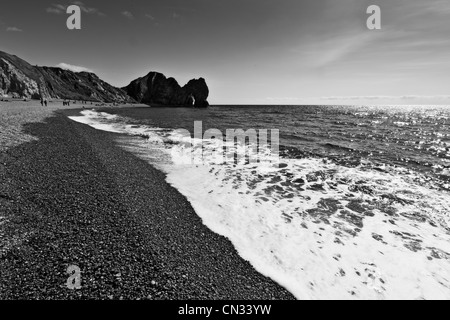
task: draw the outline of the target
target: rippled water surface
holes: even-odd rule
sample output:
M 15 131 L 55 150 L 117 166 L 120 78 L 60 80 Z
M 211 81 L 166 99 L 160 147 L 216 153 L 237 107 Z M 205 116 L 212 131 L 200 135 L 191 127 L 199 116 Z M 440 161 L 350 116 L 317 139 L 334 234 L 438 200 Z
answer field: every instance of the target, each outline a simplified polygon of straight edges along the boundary
M 208 227 L 230 239 L 242 257 L 250 261 L 257 270 L 279 282 L 300 298 L 319 299 L 323 298 L 422 299 L 450 299 L 450 155 L 449 106 L 373 107 L 311 106 L 219 106 L 204 110 L 159 108 L 105 109 L 85 112 L 74 120 L 105 130 L 121 133 L 116 143 L 166 172 L 168 181 L 189 199 L 196 211 Z M 202 121 L 204 130 L 216 128 L 223 132 L 227 129 L 280 129 L 282 155 L 281 166 L 250 164 L 217 164 L 207 161 L 200 166 L 181 162 L 182 147 L 174 129 L 184 128 L 193 132 L 194 121 Z M 206 147 L 215 141 L 205 141 Z

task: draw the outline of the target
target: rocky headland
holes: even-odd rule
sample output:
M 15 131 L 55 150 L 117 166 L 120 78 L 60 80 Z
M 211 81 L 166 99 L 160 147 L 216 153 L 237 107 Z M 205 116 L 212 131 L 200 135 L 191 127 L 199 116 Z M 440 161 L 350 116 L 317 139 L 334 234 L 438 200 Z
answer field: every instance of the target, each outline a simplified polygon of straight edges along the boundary
M 207 100 L 209 93 L 209 89 L 204 78 L 190 80 L 185 86 L 181 87 L 174 78 L 166 78 L 163 74 L 156 72 L 151 72 L 144 77 L 139 78 L 131 82 L 128 86 L 123 89 L 129 96 L 138 102 L 155 106 L 174 106 L 191 107 L 204 108 L 210 106 Z
M 174 78 L 166 78 L 162 73 L 150 72 L 147 76 L 136 79 L 124 88 L 117 88 L 105 82 L 92 72 L 75 72 L 55 67 L 49 67 L 33 66 L 19 57 L 0 51 L 0 97 L 7 96 L 23 99 L 66 99 L 92 101 L 110 103 L 143 103 L 152 106 L 176 106 L 204 108 L 210 106 L 207 100 L 209 93 L 209 89 L 204 78 L 191 80 L 182 88 Z

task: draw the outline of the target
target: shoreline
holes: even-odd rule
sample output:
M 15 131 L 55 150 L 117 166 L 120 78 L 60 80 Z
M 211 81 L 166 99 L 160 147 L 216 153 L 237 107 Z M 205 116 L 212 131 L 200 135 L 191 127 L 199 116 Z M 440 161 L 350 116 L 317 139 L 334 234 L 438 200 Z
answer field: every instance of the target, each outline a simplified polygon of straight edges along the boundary
M 12 147 L 1 153 L 0 216 L 6 216 L 0 227 L 0 267 L 2 271 L 0 286 L 0 299 L 219 299 L 294 299 L 293 295 L 272 280 L 258 273 L 249 263 L 240 257 L 229 240 L 210 231 L 201 221 L 186 198 L 165 181 L 165 175 L 147 163 L 114 145 L 116 134 L 100 131 L 70 120 L 66 117 L 79 109 L 57 110 L 42 123 L 29 123 L 24 126 L 25 133 L 39 139 Z M 65 287 L 68 278 L 67 269 L 72 264 L 81 269 L 81 289 L 73 291 Z

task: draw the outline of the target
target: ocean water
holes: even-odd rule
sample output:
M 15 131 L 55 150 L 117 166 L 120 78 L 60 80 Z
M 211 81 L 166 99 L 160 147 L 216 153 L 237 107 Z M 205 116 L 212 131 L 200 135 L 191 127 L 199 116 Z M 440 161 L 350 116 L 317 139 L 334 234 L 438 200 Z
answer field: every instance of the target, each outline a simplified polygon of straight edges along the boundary
M 215 232 L 229 238 L 241 256 L 252 263 L 256 270 L 278 282 L 300 299 L 450 299 L 450 106 L 214 106 L 208 109 L 129 108 L 85 110 L 72 119 L 98 129 L 119 133 L 116 143 L 166 173 L 167 181 L 187 197 L 205 225 Z M 224 132 L 228 129 L 278 129 L 280 138 L 280 163 L 216 162 L 210 150 L 223 146 L 217 139 L 203 141 L 204 147 L 186 147 L 186 137 L 179 134 L 178 128 L 194 133 L 194 121 L 202 121 L 204 131 L 213 128 Z M 190 163 L 185 161 L 191 153 L 203 153 L 203 163 Z M 273 160 L 274 155 L 267 146 L 263 158 Z

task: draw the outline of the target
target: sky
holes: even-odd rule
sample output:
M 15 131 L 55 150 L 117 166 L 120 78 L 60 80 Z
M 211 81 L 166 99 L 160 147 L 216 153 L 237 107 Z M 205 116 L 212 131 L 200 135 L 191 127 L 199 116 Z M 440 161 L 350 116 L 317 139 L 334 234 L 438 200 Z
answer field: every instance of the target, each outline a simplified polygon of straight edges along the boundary
M 157 71 L 174 78 L 182 85 L 192 78 L 204 77 L 210 89 L 209 102 L 213 104 L 450 104 L 450 0 L 163 0 L 88 0 L 78 1 L 56 0 L 0 0 L 0 50 L 19 56 L 34 65 L 58 66 L 78 71 L 89 70 L 114 86 L 121 87 L 151 71 Z M 79 5 L 82 9 L 81 30 L 69 30 L 66 26 L 68 15 L 64 9 L 71 4 Z M 381 9 L 381 30 L 368 30 L 366 22 L 370 15 L 366 12 L 369 5 L 378 5 Z

